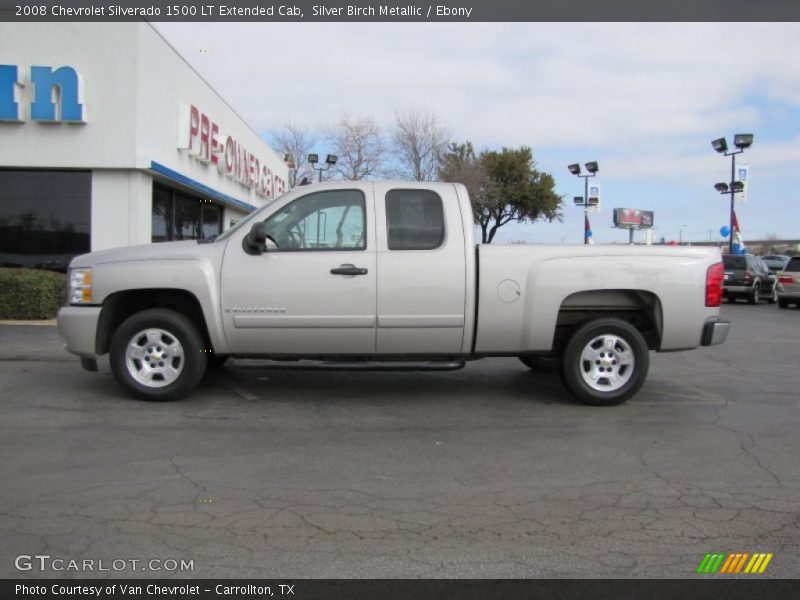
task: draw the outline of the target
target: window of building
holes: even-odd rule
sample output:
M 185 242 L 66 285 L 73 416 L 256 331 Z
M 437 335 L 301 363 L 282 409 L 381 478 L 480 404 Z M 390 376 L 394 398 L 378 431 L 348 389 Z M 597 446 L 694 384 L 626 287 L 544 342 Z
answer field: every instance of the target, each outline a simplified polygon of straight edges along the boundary
M 280 250 L 362 250 L 366 248 L 365 198 L 362 192 L 355 190 L 332 190 L 310 194 L 297 199 L 270 216 L 266 221 L 268 235 L 274 240 Z
M 66 272 L 69 262 L 73 257 L 90 251 L 91 212 L 91 173 L 87 171 L 57 171 L 0 169 L 0 267 L 24 267 Z
M 171 188 L 156 182 L 153 187 L 152 218 L 152 241 L 156 242 L 176 240 L 207 239 L 222 232 L 223 210 L 221 206 L 201 198 L 176 189 Z
M 386 195 L 386 207 L 388 238 L 388 249 L 393 250 L 429 250 L 437 248 L 443 243 L 445 234 L 442 200 L 437 193 L 427 190 L 401 189 L 389 191 Z

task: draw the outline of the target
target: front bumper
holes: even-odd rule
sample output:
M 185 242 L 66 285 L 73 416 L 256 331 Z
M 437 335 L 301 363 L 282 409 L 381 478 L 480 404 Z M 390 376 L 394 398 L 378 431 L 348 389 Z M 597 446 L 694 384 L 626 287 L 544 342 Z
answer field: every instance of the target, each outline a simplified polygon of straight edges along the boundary
M 61 308 L 58 312 L 57 319 L 59 335 L 68 351 L 83 358 L 94 358 L 96 354 L 96 332 L 101 310 L 100 306 L 68 306 Z
M 708 321 L 704 325 L 701 343 L 704 346 L 708 346 L 721 344 L 726 341 L 731 325 L 730 321 L 719 319 Z

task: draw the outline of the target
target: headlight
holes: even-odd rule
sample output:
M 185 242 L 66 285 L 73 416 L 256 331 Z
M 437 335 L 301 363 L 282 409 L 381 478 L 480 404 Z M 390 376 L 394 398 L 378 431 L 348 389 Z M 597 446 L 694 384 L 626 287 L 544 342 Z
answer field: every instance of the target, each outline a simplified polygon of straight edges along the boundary
M 68 275 L 68 304 L 88 304 L 92 303 L 92 268 L 79 268 L 77 269 L 70 269 Z

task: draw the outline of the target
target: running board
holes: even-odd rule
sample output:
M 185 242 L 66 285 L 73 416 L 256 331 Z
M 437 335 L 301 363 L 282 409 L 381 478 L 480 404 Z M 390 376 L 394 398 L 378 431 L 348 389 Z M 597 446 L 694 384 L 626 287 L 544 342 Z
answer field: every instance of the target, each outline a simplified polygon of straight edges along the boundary
M 280 361 L 266 361 L 255 364 L 239 365 L 248 368 L 281 371 L 415 371 L 450 371 L 462 369 L 467 364 L 463 358 L 449 361 L 421 361 L 417 362 L 407 361 L 322 361 L 300 360 L 288 363 Z

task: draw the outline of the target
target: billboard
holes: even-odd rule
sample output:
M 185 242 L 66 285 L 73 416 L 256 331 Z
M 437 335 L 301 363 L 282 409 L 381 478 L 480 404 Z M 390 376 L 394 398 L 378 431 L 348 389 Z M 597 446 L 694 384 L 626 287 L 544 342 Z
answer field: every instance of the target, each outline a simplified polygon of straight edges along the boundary
M 614 226 L 621 228 L 648 229 L 653 227 L 654 214 L 653 211 L 646 211 L 637 209 L 615 208 L 613 215 Z

